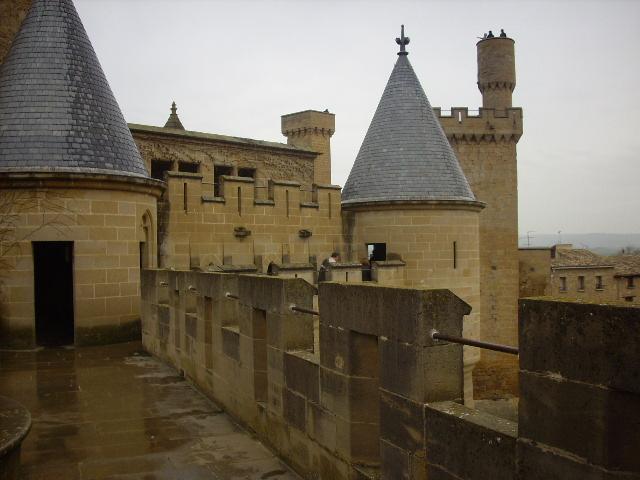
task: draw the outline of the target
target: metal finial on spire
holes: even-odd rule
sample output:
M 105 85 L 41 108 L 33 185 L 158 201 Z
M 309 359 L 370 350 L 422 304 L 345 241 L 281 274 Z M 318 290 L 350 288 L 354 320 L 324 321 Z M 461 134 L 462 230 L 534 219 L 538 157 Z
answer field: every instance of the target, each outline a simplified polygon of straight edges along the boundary
M 409 44 L 410 40 L 410 38 L 409 37 L 405 37 L 404 32 L 404 25 L 401 25 L 401 36 L 398 38 L 396 38 L 396 43 L 400 46 L 400 50 L 397 55 L 408 55 L 408 51 L 407 53 L 405 46 Z
M 175 101 L 173 101 L 172 104 L 171 110 L 172 114 L 176 114 L 177 111 L 177 107 Z

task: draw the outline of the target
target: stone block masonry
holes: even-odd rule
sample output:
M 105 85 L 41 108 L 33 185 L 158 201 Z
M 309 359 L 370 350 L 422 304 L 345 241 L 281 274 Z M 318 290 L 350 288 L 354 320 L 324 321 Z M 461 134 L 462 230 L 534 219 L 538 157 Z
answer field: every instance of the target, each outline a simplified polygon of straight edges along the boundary
M 326 282 L 319 286 L 319 338 L 314 338 L 313 315 L 291 311 L 291 304 L 312 309 L 315 289 L 303 280 L 263 276 L 159 270 L 142 271 L 143 344 L 148 351 L 181 369 L 197 386 L 268 443 L 305 478 L 332 480 L 369 478 L 365 472 L 377 472 L 385 479 L 424 479 L 426 474 L 425 403 L 432 401 L 462 401 L 463 389 L 462 347 L 430 340 L 430 332 L 433 328 L 455 335 L 462 334 L 462 319 L 471 308 L 447 290 L 419 290 Z
M 144 179 L 136 180 L 108 175 L 76 176 L 71 174 L 54 176 L 42 173 L 18 175 L 3 180 L 0 190 L 0 224 L 15 226 L 10 235 L 4 235 L 0 244 L 2 251 L 3 277 L 0 286 L 0 344 L 11 347 L 30 348 L 36 344 L 36 334 L 33 242 L 48 241 L 64 241 L 73 243 L 73 259 L 74 345 L 110 343 L 134 339 L 140 335 L 139 286 L 141 265 L 154 267 L 156 255 L 156 200 L 161 188 L 160 183 Z
M 480 338 L 487 341 L 514 345 L 517 340 L 518 261 L 517 202 L 517 172 L 516 145 L 522 134 L 522 108 L 493 109 L 483 107 L 477 115 L 469 115 L 467 108 L 451 108 L 451 115 L 443 115 L 438 107 L 435 111 L 477 199 L 487 204 L 479 216 L 480 290 Z M 474 393 L 477 398 L 489 398 L 506 394 L 517 395 L 517 364 L 513 358 L 491 352 L 483 352 L 480 361 L 474 369 Z
M 523 299 L 520 308 L 520 400 L 519 423 L 463 406 L 463 362 L 461 346 L 430 340 L 431 329 L 454 335 L 462 334 L 462 319 L 470 307 L 447 290 L 421 290 L 328 282 L 319 285 L 319 328 L 315 331 L 312 315 L 291 311 L 292 304 L 309 309 L 313 304 L 314 288 L 302 280 L 262 276 L 156 270 L 142 272 L 143 343 L 148 350 L 184 371 L 187 377 L 276 450 L 298 472 L 308 479 L 435 479 L 459 480 L 640 479 L 639 457 L 640 339 L 639 309 Z
M 528 480 L 565 480 L 640 479 L 640 463 L 638 455 L 640 447 L 640 365 L 640 312 L 638 308 L 527 299 L 520 302 L 520 385 L 519 422 L 515 423 L 450 402 L 429 403 L 426 407 L 427 466 L 429 479 L 466 480 L 503 479 Z
M 636 307 L 621 307 L 527 299 L 520 302 L 520 394 L 518 451 L 519 475 L 524 480 L 575 478 L 640 478 L 640 361 L 640 310 Z
M 167 172 L 166 177 L 167 188 L 159 214 L 165 221 L 160 240 L 160 265 L 179 269 L 196 268 L 217 270 L 227 265 L 250 265 L 259 272 L 268 272 L 270 264 L 295 266 L 308 265 L 314 257 L 318 263 L 335 251 L 340 251 L 342 243 L 340 197 L 339 187 L 330 185 L 314 185 L 310 191 L 304 190 L 299 182 L 270 180 L 265 198 L 258 198 L 256 179 L 222 175 L 219 196 L 214 196 L 212 186 L 204 183 L 200 174 L 177 172 Z M 311 235 L 306 236 L 300 233 L 304 230 Z

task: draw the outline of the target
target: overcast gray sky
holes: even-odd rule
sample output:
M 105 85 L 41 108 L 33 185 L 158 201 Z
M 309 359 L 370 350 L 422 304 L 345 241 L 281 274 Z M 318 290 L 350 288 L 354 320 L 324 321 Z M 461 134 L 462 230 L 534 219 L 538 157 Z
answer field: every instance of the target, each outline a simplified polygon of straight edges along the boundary
M 638 132 L 640 113 L 640 2 L 630 1 L 441 1 L 324 1 L 98 0 L 74 0 L 127 121 L 164 126 L 172 99 L 178 103 L 180 118 L 187 129 L 283 142 L 279 115 L 307 109 L 329 110 L 336 114 L 336 132 L 332 140 L 333 182 L 343 186 L 397 57 L 395 40 L 402 22 L 410 39 L 409 58 L 433 106 L 478 108 L 482 101 L 476 86 L 476 38 L 486 31 L 504 29 L 516 42 L 517 85 L 513 105 L 524 107 L 524 134 L 518 146 L 520 231 L 640 233 L 640 136 Z

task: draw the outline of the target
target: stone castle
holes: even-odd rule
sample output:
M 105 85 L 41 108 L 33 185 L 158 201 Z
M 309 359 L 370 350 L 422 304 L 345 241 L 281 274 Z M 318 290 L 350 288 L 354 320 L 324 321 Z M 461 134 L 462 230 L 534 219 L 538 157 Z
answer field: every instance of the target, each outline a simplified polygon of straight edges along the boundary
M 522 109 L 511 107 L 515 78 L 514 40 L 503 36 L 478 41 L 478 85 L 484 102 L 477 115 L 464 108 L 452 108 L 447 115 L 431 106 L 408 59 L 407 38 L 402 34 L 397 60 L 344 189 L 331 184 L 331 138 L 335 130 L 335 114 L 310 110 L 281 116 L 286 144 L 189 131 L 181 124 L 175 104 L 164 127 L 126 124 L 71 0 L 35 1 L 15 0 L 3 2 L 0 89 L 0 182 L 6 199 L 4 217 L 16 225 L 11 237 L 3 238 L 3 260 L 8 264 L 3 287 L 1 326 L 3 345 L 24 346 L 69 343 L 80 345 L 124 340 L 140 334 L 140 268 L 267 274 L 304 279 L 315 285 L 320 263 L 334 251 L 342 252 L 342 260 L 329 271 L 329 279 L 355 283 L 371 281 L 381 285 L 449 289 L 473 307 L 465 322 L 466 336 L 512 345 L 517 343 L 517 303 L 518 293 L 516 145 L 522 133 Z M 472 371 L 477 397 L 513 394 L 516 390 L 517 363 L 496 354 L 469 349 L 465 354 L 465 382 L 467 398 L 472 399 Z
M 519 480 L 639 478 L 640 325 L 635 308 L 529 299 L 518 302 L 517 195 L 516 145 L 522 133 L 522 109 L 512 107 L 515 73 L 514 41 L 506 36 L 484 38 L 477 43 L 479 88 L 484 102 L 476 115 L 465 108 L 433 109 L 408 59 L 408 38 L 401 32 L 397 59 L 344 188 L 331 184 L 331 139 L 336 127 L 333 113 L 310 110 L 281 116 L 285 144 L 190 131 L 181 123 L 175 103 L 164 128 L 126 123 L 71 0 L 2 0 L 0 6 L 0 258 L 3 277 L 0 301 L 0 341 L 3 348 L 102 344 L 141 339 L 146 351 L 170 364 L 275 451 L 304 478 L 330 480 L 515 479 Z M 497 416 L 475 407 L 490 398 L 519 396 L 518 414 Z M 0 477 L 17 465 L 16 441 L 9 459 L 4 436 L 0 440 Z M 460 337 L 498 343 L 500 352 L 460 346 Z M 318 281 L 322 262 L 335 251 L 342 253 L 341 261 L 322 268 L 326 281 Z

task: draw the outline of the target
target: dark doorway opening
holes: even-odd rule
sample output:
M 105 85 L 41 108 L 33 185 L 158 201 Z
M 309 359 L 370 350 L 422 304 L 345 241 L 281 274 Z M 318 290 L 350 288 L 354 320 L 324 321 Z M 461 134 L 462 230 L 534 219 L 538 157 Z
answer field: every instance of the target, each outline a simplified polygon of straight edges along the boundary
M 74 343 L 73 274 L 73 242 L 55 242 L 33 242 L 35 314 L 36 320 L 36 344 L 43 346 L 52 346 L 69 345 Z

